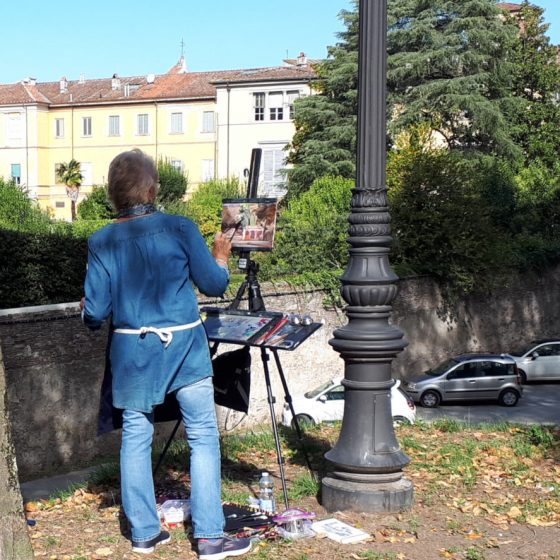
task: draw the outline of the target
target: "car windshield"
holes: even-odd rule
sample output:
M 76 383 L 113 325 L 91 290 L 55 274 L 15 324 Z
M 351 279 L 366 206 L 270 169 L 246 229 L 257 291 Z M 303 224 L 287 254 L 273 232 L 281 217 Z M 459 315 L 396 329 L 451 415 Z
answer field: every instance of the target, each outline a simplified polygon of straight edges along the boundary
M 444 373 L 456 365 L 457 365 L 457 360 L 451 359 L 442 363 L 438 366 L 430 370 L 425 371 L 424 374 L 430 376 L 438 376 Z
M 529 352 L 531 349 L 535 347 L 535 346 L 534 342 L 533 344 L 527 345 L 523 347 L 520 347 L 508 353 L 511 355 L 516 356 L 522 356 Z
M 333 381 L 332 380 L 328 382 L 323 384 L 316 388 L 304 394 L 305 397 L 310 399 L 314 398 L 328 388 L 334 385 Z

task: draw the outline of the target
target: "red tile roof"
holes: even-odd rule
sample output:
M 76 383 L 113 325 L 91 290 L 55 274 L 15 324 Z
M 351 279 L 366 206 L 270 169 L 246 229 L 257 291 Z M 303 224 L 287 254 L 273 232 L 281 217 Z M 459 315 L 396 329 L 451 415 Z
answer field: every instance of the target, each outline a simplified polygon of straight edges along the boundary
M 502 2 L 504 3 L 497 3 L 498 7 L 510 12 L 516 12 L 520 11 L 521 7 L 521 5 L 522 4 Z
M 66 86 L 61 92 L 61 82 L 33 83 L 0 84 L 0 105 L 32 103 L 46 103 L 53 106 L 155 101 L 175 100 L 212 99 L 216 98 L 216 86 L 232 83 L 284 81 L 307 81 L 317 77 L 311 67 L 305 66 L 276 67 L 208 72 L 195 72 L 177 73 L 178 64 L 165 74 L 146 76 L 84 80 L 66 81 Z

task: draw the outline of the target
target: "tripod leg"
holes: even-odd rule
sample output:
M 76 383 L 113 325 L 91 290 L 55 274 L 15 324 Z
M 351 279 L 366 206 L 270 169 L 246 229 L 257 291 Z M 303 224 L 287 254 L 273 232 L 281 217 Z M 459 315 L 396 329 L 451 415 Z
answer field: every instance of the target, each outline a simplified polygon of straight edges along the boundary
M 228 307 L 227 309 L 231 310 L 235 310 L 239 309 L 244 293 L 248 286 L 248 283 L 246 279 L 240 286 L 238 290 L 234 299 Z
M 278 431 L 274 407 L 275 398 L 272 393 L 268 363 L 269 357 L 265 348 L 261 348 L 261 355 L 267 390 L 269 407 L 270 409 L 272 425 L 276 446 L 279 469 L 282 485 L 285 508 L 289 509 L 289 504 L 286 483 L 284 469 L 284 462 L 282 454 Z
M 181 422 L 181 419 L 179 419 L 176 424 L 163 450 L 153 471 L 153 476 L 155 476 L 159 469 L 168 450 Z
M 317 482 L 315 474 L 312 468 L 308 454 L 304 444 L 302 432 L 293 407 L 292 400 L 281 364 L 277 349 L 272 348 L 271 351 L 274 356 L 276 365 L 283 388 L 284 392 L 285 401 L 288 405 L 290 409 L 295 427 L 297 436 L 310 474 L 313 480 Z

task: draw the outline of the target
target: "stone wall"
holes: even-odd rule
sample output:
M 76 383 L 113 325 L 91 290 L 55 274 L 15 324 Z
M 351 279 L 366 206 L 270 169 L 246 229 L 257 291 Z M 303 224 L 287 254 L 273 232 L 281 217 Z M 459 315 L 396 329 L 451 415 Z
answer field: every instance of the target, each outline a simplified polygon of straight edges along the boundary
M 99 388 L 104 370 L 106 330 L 91 332 L 81 325 L 77 304 L 60 305 L 0 311 L 0 342 L 4 358 L 13 431 L 20 475 L 24 480 L 93 463 L 118 452 L 119 432 L 97 437 L 96 426 Z M 447 307 L 438 286 L 427 277 L 401 280 L 391 320 L 405 332 L 409 345 L 394 363 L 393 376 L 406 378 L 456 353 L 481 350 L 501 352 L 537 337 L 559 336 L 560 303 L 556 291 L 560 278 L 560 267 L 540 276 L 525 276 L 511 280 L 507 286 L 490 293 L 466 298 Z M 280 351 L 281 360 L 291 394 L 298 394 L 344 372 L 344 363 L 328 344 L 334 329 L 346 323 L 345 313 L 322 306 L 326 295 L 318 290 L 308 291 L 262 286 L 267 309 L 308 314 L 325 325 L 295 351 Z M 221 430 L 247 429 L 257 424 L 270 422 L 260 351 L 252 349 L 253 367 L 250 410 L 247 416 L 220 409 Z M 270 364 L 273 393 L 276 397 L 276 412 L 280 412 L 283 402 L 283 391 L 272 359 Z M 173 424 L 163 424 L 158 427 L 158 439 L 164 439 Z M 225 305 L 227 301 L 205 303 Z M 230 349 L 224 344 L 219 351 Z

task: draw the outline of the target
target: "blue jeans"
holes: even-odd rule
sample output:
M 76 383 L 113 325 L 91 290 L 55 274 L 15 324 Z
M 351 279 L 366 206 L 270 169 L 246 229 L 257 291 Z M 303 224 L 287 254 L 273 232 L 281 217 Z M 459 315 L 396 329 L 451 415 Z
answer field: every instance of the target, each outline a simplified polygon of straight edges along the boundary
M 194 538 L 217 538 L 223 535 L 224 520 L 221 502 L 221 462 L 212 377 L 207 378 L 179 389 L 175 394 L 180 407 L 190 449 L 191 501 L 191 512 Z M 156 508 L 151 456 L 153 433 L 153 413 L 144 413 L 125 409 L 123 413 L 123 427 L 120 459 L 121 463 L 121 490 L 123 507 L 132 529 L 132 539 L 137 542 L 149 540 L 160 534 L 160 523 Z

